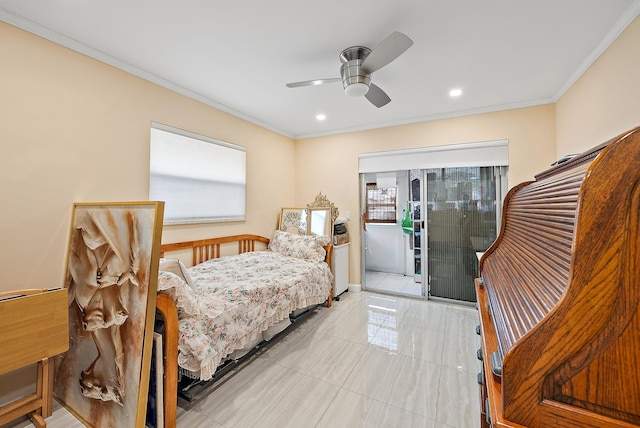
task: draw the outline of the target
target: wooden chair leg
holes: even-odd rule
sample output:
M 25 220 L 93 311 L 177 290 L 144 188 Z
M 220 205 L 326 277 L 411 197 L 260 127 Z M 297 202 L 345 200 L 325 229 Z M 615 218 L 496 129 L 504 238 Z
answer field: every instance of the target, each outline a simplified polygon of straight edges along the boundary
M 42 416 L 46 418 L 52 415 L 53 411 L 53 391 L 54 369 L 55 364 L 53 358 L 48 358 L 41 361 L 43 373 L 42 386 L 43 389 L 42 396 L 43 401 L 42 406 Z
M 37 377 L 35 398 L 38 408 L 28 414 L 31 421 L 36 428 L 46 428 L 46 422 L 43 418 L 50 416 L 52 404 L 52 383 L 50 379 L 51 372 L 49 367 L 53 366 L 48 358 L 45 358 L 38 362 L 37 367 Z
M 47 424 L 43 417 L 36 412 L 29 413 L 29 417 L 35 428 L 46 428 Z

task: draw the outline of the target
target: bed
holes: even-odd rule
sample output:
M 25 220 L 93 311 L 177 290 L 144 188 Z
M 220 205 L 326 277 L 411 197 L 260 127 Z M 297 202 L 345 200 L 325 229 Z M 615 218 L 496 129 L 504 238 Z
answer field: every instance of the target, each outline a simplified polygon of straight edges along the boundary
M 162 245 L 158 288 L 157 309 L 162 316 L 164 327 L 164 420 L 167 427 L 175 426 L 178 378 L 185 375 L 204 380 L 211 379 L 219 365 L 262 340 L 260 335 L 273 334 L 270 330 L 286 324 L 291 313 L 320 304 L 331 306 L 333 277 L 330 270 L 332 248 L 327 237 L 294 235 L 277 230 L 272 240 L 258 235 L 239 235 Z M 181 260 L 170 256 L 191 251 L 193 267 L 186 268 Z

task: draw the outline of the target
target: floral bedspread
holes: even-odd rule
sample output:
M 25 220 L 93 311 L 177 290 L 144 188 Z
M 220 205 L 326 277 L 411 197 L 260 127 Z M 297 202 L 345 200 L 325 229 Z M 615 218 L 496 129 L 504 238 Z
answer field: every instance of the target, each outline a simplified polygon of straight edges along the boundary
M 193 373 L 198 373 L 201 380 L 209 380 L 221 362 L 236 349 L 241 349 L 270 326 L 288 317 L 291 311 L 327 301 L 333 277 L 327 264 L 287 256 L 271 251 L 257 251 L 210 260 L 188 269 L 194 283 L 193 289 L 181 281 L 159 280 L 159 290 L 167 293 L 172 297 L 178 308 L 179 326 L 179 350 L 178 363 L 181 368 Z

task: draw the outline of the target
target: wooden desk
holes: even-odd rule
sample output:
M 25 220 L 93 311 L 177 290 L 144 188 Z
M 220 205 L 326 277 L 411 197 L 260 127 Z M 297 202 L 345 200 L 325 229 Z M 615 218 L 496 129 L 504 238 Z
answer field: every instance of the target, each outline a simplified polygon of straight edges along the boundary
M 500 235 L 479 261 L 479 276 L 476 280 L 483 362 L 481 394 L 482 427 L 505 428 L 525 427 L 532 428 L 640 428 L 640 168 L 640 126 L 536 175 L 534 180 L 513 187 L 505 198 Z

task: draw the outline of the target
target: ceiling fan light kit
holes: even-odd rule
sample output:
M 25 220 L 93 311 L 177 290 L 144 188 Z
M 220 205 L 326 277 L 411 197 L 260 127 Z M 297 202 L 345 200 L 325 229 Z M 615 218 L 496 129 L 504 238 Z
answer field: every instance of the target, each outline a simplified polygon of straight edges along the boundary
M 360 47 L 346 48 L 340 55 L 340 58 L 343 63 L 340 68 L 340 72 L 344 90 L 347 95 L 356 97 L 363 96 L 369 91 L 369 87 L 371 80 L 371 76 L 361 66 L 365 58 L 371 52 L 368 48 Z
M 355 97 L 363 96 L 375 106 L 379 108 L 385 105 L 391 101 L 387 94 L 380 88 L 371 82 L 371 74 L 394 60 L 408 49 L 414 43 L 409 37 L 399 32 L 394 32 L 384 40 L 373 50 L 363 46 L 355 46 L 344 49 L 339 56 L 341 62 L 340 73 L 341 78 L 320 79 L 290 83 L 285 86 L 292 88 L 304 86 L 311 86 L 342 81 L 344 90 L 347 95 Z
M 358 97 L 363 96 L 367 94 L 369 90 L 369 80 L 368 77 L 366 82 L 354 82 L 350 83 L 343 81 L 344 90 L 347 95 L 354 97 Z

